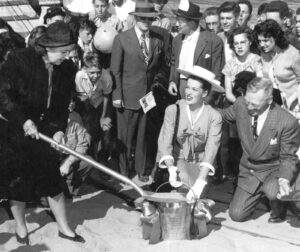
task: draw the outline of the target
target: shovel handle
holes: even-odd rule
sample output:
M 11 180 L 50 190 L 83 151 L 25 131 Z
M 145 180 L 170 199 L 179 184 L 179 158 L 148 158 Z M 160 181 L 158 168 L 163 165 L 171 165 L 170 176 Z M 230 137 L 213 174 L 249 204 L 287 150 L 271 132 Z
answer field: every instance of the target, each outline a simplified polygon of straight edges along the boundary
M 57 148 L 66 152 L 69 154 L 74 156 L 84 161 L 103 172 L 125 183 L 130 185 L 135 190 L 143 197 L 147 194 L 137 185 L 131 180 L 128 178 L 118 173 L 99 163 L 92 159 L 77 152 L 62 144 L 60 144 L 55 141 L 51 138 L 41 133 L 39 133 L 39 135 L 40 139 L 53 145 Z

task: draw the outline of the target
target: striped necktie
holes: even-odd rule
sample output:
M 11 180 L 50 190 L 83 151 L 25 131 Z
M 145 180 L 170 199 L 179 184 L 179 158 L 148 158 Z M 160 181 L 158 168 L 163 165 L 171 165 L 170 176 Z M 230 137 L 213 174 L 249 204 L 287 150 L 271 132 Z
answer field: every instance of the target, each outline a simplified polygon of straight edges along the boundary
M 258 137 L 257 130 L 257 125 L 258 121 L 257 123 L 258 117 L 259 116 L 254 116 L 253 119 L 252 131 L 255 142 L 256 141 Z
M 140 47 L 141 45 L 142 52 L 144 56 L 144 60 L 147 66 L 149 62 L 149 52 L 147 48 L 146 42 L 146 38 L 144 32 L 141 36 L 141 42 Z

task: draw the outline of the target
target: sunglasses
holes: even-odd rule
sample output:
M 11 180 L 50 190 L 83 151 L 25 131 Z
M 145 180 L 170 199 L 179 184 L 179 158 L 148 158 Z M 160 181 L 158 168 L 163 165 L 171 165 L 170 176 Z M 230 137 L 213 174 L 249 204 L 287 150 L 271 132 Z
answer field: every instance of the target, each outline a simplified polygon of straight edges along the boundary
M 137 17 L 137 20 L 142 21 L 153 21 L 156 19 L 153 17 Z

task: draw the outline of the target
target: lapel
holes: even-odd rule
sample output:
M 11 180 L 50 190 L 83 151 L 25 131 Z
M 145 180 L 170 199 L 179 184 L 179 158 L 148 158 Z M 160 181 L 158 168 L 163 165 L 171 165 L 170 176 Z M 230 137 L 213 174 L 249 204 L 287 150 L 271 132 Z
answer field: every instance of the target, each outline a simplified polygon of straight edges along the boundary
M 276 128 L 276 122 L 278 122 L 278 113 L 276 113 L 276 108 L 274 102 L 271 106 L 268 114 L 262 129 L 254 145 L 251 153 L 250 154 L 250 158 L 254 160 L 256 160 L 266 149 L 270 144 L 271 139 L 275 137 L 277 133 Z
M 207 42 L 204 37 L 206 36 L 201 35 L 201 31 L 197 42 L 197 44 L 195 49 L 194 58 L 194 65 L 195 65 L 202 52 L 206 46 Z
M 182 46 L 182 42 L 184 38 L 184 36 L 180 34 L 178 36 L 178 40 L 174 40 L 176 41 L 176 44 L 174 46 L 174 53 L 177 53 L 176 57 L 175 68 L 176 69 L 178 68 L 179 64 L 179 58 L 181 51 Z
M 130 32 L 129 36 L 130 34 L 131 45 L 133 48 L 137 48 L 138 55 L 143 61 L 144 63 L 144 55 L 143 55 L 141 47 L 140 48 L 139 38 L 138 38 L 136 33 L 134 27 L 130 30 Z
M 246 107 L 245 108 L 242 114 L 242 118 L 244 118 L 240 121 L 240 125 L 241 129 L 240 131 L 243 138 L 244 139 L 243 144 L 245 149 L 247 153 L 251 153 L 252 150 L 255 143 L 254 138 L 252 132 L 251 120 L 251 116 L 248 113 Z

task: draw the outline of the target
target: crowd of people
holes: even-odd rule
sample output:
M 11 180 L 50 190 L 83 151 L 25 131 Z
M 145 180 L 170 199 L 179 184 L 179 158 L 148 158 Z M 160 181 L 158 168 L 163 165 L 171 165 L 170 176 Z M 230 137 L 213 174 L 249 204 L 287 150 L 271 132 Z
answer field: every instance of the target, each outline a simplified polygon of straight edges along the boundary
M 229 207 L 230 217 L 235 221 L 245 221 L 251 216 L 259 200 L 264 196 L 269 200 L 271 212 L 269 222 L 274 223 L 285 221 L 287 206 L 278 199 L 288 195 L 296 187 L 299 170 L 298 151 L 300 144 L 300 37 L 300 7 L 294 12 L 285 1 L 272 1 L 258 6 L 257 18 L 253 17 L 253 6 L 249 0 L 226 1 L 219 6 L 209 7 L 202 13 L 198 4 L 182 0 L 174 13 L 175 21 L 163 12 L 168 0 L 137 1 L 127 0 L 93 0 L 93 9 L 87 14 L 77 14 L 58 6 L 50 7 L 43 18 L 44 24 L 34 28 L 25 40 L 4 21 L 0 19 L 0 156 L 2 161 L 0 167 L 0 200 L 8 201 L 12 215 L 16 222 L 16 238 L 19 243 L 29 244 L 25 215 L 26 202 L 34 202 L 44 198 L 48 203 L 58 225 L 59 237 L 77 242 L 85 242 L 83 238 L 68 226 L 64 196 L 75 197 L 82 183 L 91 176 L 92 167 L 75 157 L 62 152 L 40 140 L 39 131 L 83 155 L 88 156 L 129 178 L 136 176 L 142 182 L 148 182 L 151 176 L 153 181 L 151 187 L 154 191 L 165 178 L 158 178 L 160 169 L 167 169 L 169 175 L 167 179 L 172 187 L 186 192 L 189 201 L 204 197 L 210 185 L 232 180 L 236 189 Z

